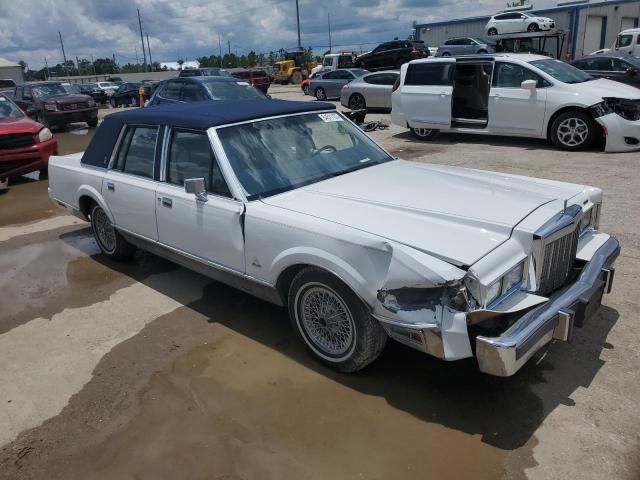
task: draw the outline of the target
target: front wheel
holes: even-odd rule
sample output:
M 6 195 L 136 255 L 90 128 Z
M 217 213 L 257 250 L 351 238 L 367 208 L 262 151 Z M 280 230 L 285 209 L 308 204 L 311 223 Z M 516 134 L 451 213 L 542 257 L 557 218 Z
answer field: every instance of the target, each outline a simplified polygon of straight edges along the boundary
M 440 130 L 436 129 L 418 128 L 410 128 L 412 135 L 416 138 L 422 141 L 429 141 L 434 139 L 440 134 Z
M 302 72 L 298 71 L 294 71 L 291 76 L 291 83 L 295 84 L 296 85 L 300 84 L 303 80 L 303 76 Z
M 318 87 L 315 91 L 315 96 L 317 100 L 326 100 L 327 96 L 325 91 L 322 87 Z
M 362 369 L 375 360 L 383 350 L 387 336 L 379 322 L 372 317 L 366 307 L 351 289 L 330 273 L 314 267 L 308 267 L 299 272 L 294 278 L 289 291 L 288 300 L 289 314 L 294 328 L 308 350 L 321 362 L 341 372 L 354 372 Z
M 100 206 L 95 205 L 91 212 L 91 225 L 95 239 L 102 253 L 115 260 L 122 261 L 131 259 L 135 252 L 136 248 L 127 241 L 113 226 L 107 215 Z
M 487 33 L 490 36 L 497 35 L 498 33 L 497 29 L 495 28 L 490 28 Z
M 574 110 L 560 114 L 554 121 L 551 126 L 550 137 L 555 146 L 562 149 L 570 151 L 577 151 L 587 149 L 593 146 L 596 140 L 597 131 L 597 127 L 592 117 L 588 113 L 578 110 Z
M 348 103 L 350 109 L 353 110 L 358 110 L 365 109 L 366 107 L 366 101 L 364 97 L 360 94 L 356 93 L 351 96 Z
M 304 95 L 308 95 L 310 94 L 309 91 L 309 85 L 305 85 L 303 88 L 303 91 Z
M 528 26 L 527 31 L 528 32 L 533 33 L 531 32 L 536 32 L 540 30 L 538 25 L 535 23 L 533 23 Z

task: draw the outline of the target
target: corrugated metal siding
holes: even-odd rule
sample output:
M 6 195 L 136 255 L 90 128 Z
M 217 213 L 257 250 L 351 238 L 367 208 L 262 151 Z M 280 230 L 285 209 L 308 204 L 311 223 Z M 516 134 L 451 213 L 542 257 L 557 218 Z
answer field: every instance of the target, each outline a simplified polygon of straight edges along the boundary
M 16 84 L 20 84 L 24 83 L 23 75 L 22 74 L 22 70 L 20 66 L 15 67 L 0 67 L 0 79 L 10 79 L 14 80 Z

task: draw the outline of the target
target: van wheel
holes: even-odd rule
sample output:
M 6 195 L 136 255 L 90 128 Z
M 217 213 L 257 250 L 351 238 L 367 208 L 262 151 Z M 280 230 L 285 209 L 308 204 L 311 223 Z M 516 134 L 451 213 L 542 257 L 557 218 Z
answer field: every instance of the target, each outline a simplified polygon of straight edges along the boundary
M 490 36 L 497 35 L 498 33 L 497 29 L 495 28 L 490 28 L 487 33 Z
M 96 204 L 91 211 L 91 225 L 96 242 L 102 252 L 110 258 L 115 260 L 122 261 L 131 259 L 136 251 L 136 247 L 132 245 L 114 228 L 104 210 Z
M 562 149 L 570 151 L 575 151 L 587 149 L 593 146 L 596 140 L 597 127 L 593 119 L 588 113 L 578 110 L 572 110 L 563 113 L 556 117 L 551 127 L 550 137 L 555 146 Z
M 325 91 L 322 87 L 318 87 L 315 91 L 315 96 L 317 100 L 326 100 L 327 96 Z
M 436 129 L 418 128 L 410 128 L 412 135 L 416 138 L 423 141 L 429 141 L 434 139 L 440 134 L 440 130 Z
M 316 359 L 336 370 L 343 372 L 354 372 L 362 369 L 375 360 L 383 350 L 387 336 L 380 323 L 371 316 L 367 308 L 351 289 L 331 274 L 319 268 L 309 267 L 299 272 L 293 279 L 288 296 L 289 315 L 294 328 L 306 347 Z

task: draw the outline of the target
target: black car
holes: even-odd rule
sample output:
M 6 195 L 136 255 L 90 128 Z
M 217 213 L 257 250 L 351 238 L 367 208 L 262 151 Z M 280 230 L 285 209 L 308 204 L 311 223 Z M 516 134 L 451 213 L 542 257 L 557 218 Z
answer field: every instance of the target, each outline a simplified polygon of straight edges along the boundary
M 242 100 L 265 99 L 270 98 L 249 84 L 232 77 L 192 77 L 188 78 L 179 78 L 166 80 L 159 83 L 148 105 L 151 106 L 166 103 L 188 102 L 212 100 Z
M 109 98 L 104 90 L 100 89 L 97 85 L 93 84 L 71 84 L 73 85 L 65 86 L 65 88 L 69 94 L 79 94 L 88 95 L 92 97 L 96 103 L 105 104 L 108 102 Z
M 611 53 L 613 54 L 594 54 L 573 62 L 572 65 L 588 73 L 595 78 L 605 78 L 636 86 L 640 86 L 640 57 L 622 54 Z
M 370 52 L 360 55 L 354 62 L 354 68 L 359 68 L 366 69 L 370 71 L 381 70 L 391 70 L 400 68 L 401 65 L 415 59 L 429 57 L 429 52 L 428 48 L 423 41 L 396 40 L 384 43 L 378 46 Z
M 151 97 L 151 85 L 143 82 L 130 82 L 121 84 L 111 97 L 109 101 L 112 107 L 124 106 L 143 106 L 146 101 Z M 142 105 L 140 103 L 140 89 L 143 88 L 142 101 Z
M 226 70 L 221 68 L 213 67 L 207 68 L 190 68 L 181 70 L 178 77 L 184 77 L 207 76 L 224 76 L 229 77 L 232 75 Z

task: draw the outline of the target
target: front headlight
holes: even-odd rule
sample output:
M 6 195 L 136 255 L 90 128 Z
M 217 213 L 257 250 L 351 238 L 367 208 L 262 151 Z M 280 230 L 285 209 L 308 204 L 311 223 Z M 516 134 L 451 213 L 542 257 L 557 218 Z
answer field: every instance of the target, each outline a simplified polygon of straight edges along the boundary
M 515 267 L 510 270 L 504 275 L 497 280 L 486 289 L 485 300 L 485 306 L 488 306 L 500 297 L 514 290 L 522 283 L 524 275 L 525 262 L 524 260 Z
M 486 299 L 485 304 L 487 305 L 491 303 L 497 299 L 501 295 L 502 283 L 502 279 L 495 282 L 490 286 L 488 287 L 486 295 Z
M 46 128 L 41 129 L 38 134 L 38 138 L 39 142 L 44 142 L 49 140 L 53 137 L 52 133 L 49 129 L 45 127 Z
M 44 106 L 45 110 L 50 111 L 57 111 L 57 104 L 55 103 L 45 103 Z

